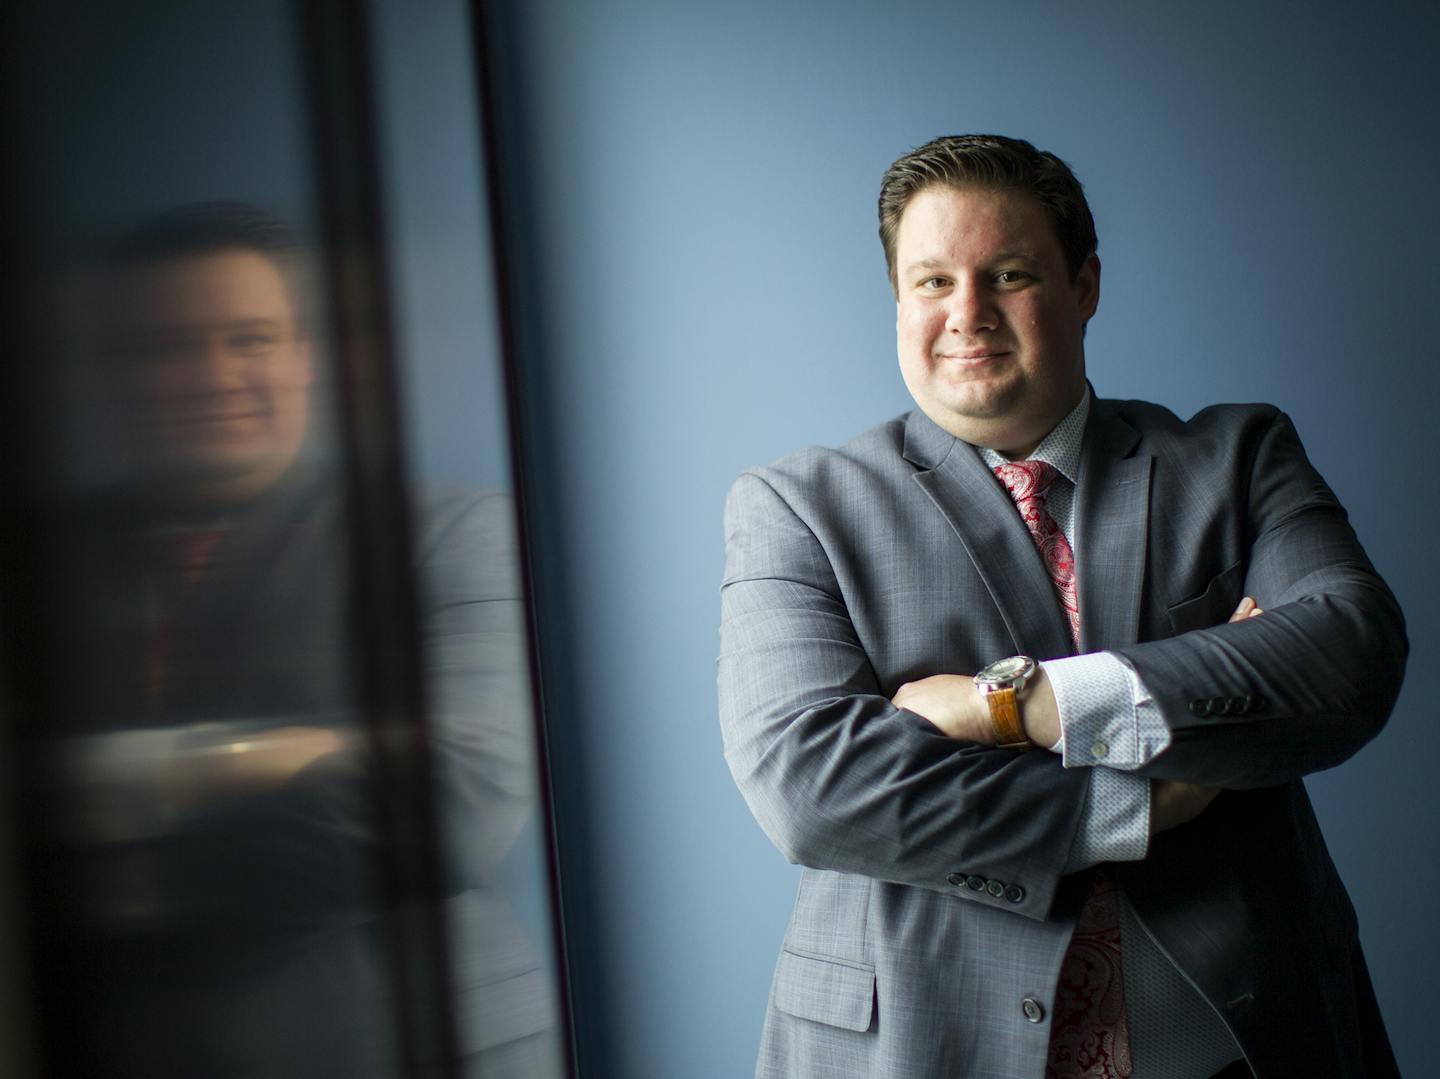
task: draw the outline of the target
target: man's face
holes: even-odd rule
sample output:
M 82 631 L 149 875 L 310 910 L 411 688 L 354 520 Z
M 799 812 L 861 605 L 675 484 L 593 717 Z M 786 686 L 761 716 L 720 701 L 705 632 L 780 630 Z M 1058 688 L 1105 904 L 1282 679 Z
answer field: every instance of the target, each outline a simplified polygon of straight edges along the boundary
M 1016 456 L 1026 455 L 1082 398 L 1085 386 L 1083 329 L 1099 303 L 1099 260 L 1092 255 L 1073 282 L 1048 213 L 1035 199 L 1017 192 L 935 185 L 916 193 L 903 211 L 896 237 L 897 307 L 897 347 L 903 380 L 922 411 L 941 427 L 962 440 Z
M 267 490 L 294 461 L 305 435 L 312 373 L 308 341 L 299 331 L 285 281 L 275 263 L 257 252 L 234 249 L 140 267 L 120 287 L 124 301 L 122 350 L 128 360 L 127 385 L 139 438 L 150 467 L 180 494 L 221 502 L 247 499 Z

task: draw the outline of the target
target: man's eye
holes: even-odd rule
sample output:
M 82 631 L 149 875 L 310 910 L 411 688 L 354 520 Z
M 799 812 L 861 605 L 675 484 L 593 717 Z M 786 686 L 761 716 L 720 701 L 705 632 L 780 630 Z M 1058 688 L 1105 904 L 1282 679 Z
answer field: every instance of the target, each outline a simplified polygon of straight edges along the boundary
M 274 346 L 274 339 L 271 335 L 260 333 L 245 333 L 231 336 L 228 340 L 229 346 L 233 351 L 245 354 L 253 354 L 265 351 Z
M 1021 271 L 1015 270 L 1000 271 L 996 276 L 997 282 L 1003 284 L 1017 284 L 1026 280 L 1028 276 Z
M 921 289 L 936 289 L 944 287 L 948 284 L 948 280 L 942 277 L 936 276 L 923 280 L 920 284 Z

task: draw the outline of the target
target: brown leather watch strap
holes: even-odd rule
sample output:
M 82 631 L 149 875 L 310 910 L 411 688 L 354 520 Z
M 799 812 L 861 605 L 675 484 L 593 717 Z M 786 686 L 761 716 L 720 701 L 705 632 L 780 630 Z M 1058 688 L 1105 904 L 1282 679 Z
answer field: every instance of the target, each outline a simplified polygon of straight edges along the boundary
M 1006 687 L 985 693 L 996 738 L 996 743 L 999 748 L 1021 751 L 1033 749 L 1035 745 L 1026 734 L 1019 715 L 1015 689 Z

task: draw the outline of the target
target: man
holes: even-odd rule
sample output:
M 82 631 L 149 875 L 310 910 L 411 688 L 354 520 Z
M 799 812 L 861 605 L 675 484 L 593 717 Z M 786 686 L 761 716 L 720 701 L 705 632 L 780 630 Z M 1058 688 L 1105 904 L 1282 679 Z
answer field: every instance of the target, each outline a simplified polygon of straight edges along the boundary
M 729 496 L 719 687 L 727 761 L 754 815 L 784 855 L 805 867 L 770 998 L 757 1074 L 779 1078 L 862 1076 L 1203 1078 L 1396 1075 L 1357 939 L 1354 913 L 1319 833 L 1300 777 L 1343 761 L 1381 728 L 1397 696 L 1407 647 L 1401 615 L 1283 414 L 1267 406 L 1215 406 L 1184 422 L 1156 404 L 1093 398 L 1085 376 L 1084 331 L 1100 300 L 1094 225 L 1079 184 L 1061 160 L 1015 138 L 962 136 L 937 139 L 895 161 L 881 183 L 880 230 L 895 294 L 900 371 L 918 408 L 834 450 L 809 449 L 741 476 Z
M 50 970 L 84 1030 L 65 1051 L 69 1074 L 254 1076 L 390 1075 L 400 1052 L 396 992 L 403 961 L 393 955 L 395 899 L 382 875 L 394 862 L 381 807 L 390 795 L 372 758 L 358 687 L 352 554 L 343 475 L 316 390 L 318 371 L 299 248 L 285 223 L 242 204 L 210 204 L 179 209 L 147 223 L 116 250 L 106 273 L 107 418 L 121 426 L 107 485 L 81 494 L 63 523 L 64 609 L 86 613 L 68 624 L 75 676 L 65 688 L 69 758 L 57 805 L 80 808 L 66 834 L 66 903 L 55 924 L 75 929 L 73 961 Z M 526 658 L 508 498 L 455 490 L 430 490 L 417 500 L 415 540 L 430 742 L 445 851 L 446 926 L 454 936 L 453 991 L 467 1076 L 549 1075 L 554 1050 L 549 986 L 494 880 L 494 868 L 531 811 L 534 783 Z

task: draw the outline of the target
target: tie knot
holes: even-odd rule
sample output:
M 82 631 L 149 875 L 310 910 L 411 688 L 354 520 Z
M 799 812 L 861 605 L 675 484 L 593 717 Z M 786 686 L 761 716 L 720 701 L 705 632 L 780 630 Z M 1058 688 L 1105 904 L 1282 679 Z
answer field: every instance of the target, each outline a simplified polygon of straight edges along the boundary
M 1004 485 L 1013 501 L 1018 505 L 1031 500 L 1042 502 L 1058 475 L 1058 470 L 1048 462 L 1037 460 L 1014 461 L 996 466 L 993 471 Z

